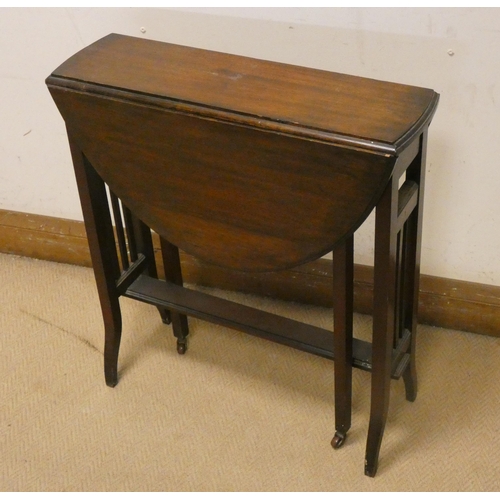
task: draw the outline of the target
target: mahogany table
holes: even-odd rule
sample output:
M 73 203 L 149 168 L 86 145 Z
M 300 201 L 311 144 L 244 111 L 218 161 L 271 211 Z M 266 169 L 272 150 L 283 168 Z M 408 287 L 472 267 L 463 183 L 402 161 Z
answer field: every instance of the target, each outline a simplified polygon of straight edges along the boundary
M 407 400 L 414 401 L 417 391 L 415 356 L 420 250 L 427 131 L 438 102 L 438 95 L 431 90 L 112 34 L 73 55 L 45 80 L 66 125 L 105 326 L 105 383 L 115 387 L 121 330 L 120 295 L 156 305 L 165 324 L 171 321 L 179 354 L 187 350 L 188 316 L 197 317 L 335 360 L 335 432 L 333 448 L 342 446 L 351 423 L 351 394 L 352 366 L 371 371 L 371 406 L 364 473 L 374 477 L 388 411 L 391 378 L 403 377 Z M 290 268 L 333 252 L 334 332 L 283 318 L 183 287 L 178 248 L 211 264 L 244 271 L 269 271 Z M 353 234 L 374 208 L 376 212 L 375 242 L 373 336 L 371 344 L 353 337 Z M 166 280 L 157 279 L 151 229 L 159 233 Z

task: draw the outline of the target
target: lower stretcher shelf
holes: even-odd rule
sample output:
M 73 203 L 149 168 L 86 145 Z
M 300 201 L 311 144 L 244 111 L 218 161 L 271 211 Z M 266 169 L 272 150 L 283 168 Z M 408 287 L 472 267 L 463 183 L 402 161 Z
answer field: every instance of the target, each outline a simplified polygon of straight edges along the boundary
M 223 326 L 231 328 L 333 360 L 335 356 L 333 349 L 333 332 L 325 329 L 286 318 L 230 301 L 144 275 L 140 275 L 126 290 L 123 295 L 149 304 L 175 311 Z M 410 358 L 406 352 L 410 342 L 411 332 L 405 331 L 397 346 L 393 349 L 391 378 L 399 379 L 406 368 Z M 372 349 L 370 343 L 359 339 L 353 339 L 353 366 L 367 371 L 371 370 Z

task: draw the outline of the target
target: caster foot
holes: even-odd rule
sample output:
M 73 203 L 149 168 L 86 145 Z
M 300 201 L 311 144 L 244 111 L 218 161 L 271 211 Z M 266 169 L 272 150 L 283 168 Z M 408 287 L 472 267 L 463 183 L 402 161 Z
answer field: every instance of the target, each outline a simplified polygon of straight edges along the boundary
M 344 433 L 337 431 L 334 436 L 331 442 L 332 448 L 336 449 L 340 448 L 344 443 L 346 438 L 346 433 Z
M 177 341 L 177 352 L 182 355 L 186 353 L 187 349 L 187 343 L 186 341 L 182 342 L 181 341 Z

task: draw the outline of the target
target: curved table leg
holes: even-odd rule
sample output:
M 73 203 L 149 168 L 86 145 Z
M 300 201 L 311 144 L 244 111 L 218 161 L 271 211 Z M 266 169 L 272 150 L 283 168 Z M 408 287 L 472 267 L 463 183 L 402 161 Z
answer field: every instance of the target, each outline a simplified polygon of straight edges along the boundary
M 406 177 L 416 183 L 419 189 L 419 195 L 417 207 L 409 217 L 406 223 L 406 232 L 407 236 L 405 248 L 406 256 L 405 260 L 406 264 L 405 274 L 407 295 L 405 299 L 405 326 L 412 334 L 411 344 L 409 349 L 410 359 L 410 364 L 403 375 L 404 379 L 407 400 L 415 401 L 417 393 L 417 379 L 415 355 L 416 351 L 417 321 L 420 269 L 423 210 L 423 197 L 425 182 L 427 142 L 428 132 L 425 128 L 420 139 L 420 151 L 407 170 Z
M 376 474 L 378 463 L 378 458 L 388 413 L 390 392 L 392 351 L 395 321 L 395 305 L 397 246 L 398 179 L 393 178 L 389 183 L 376 209 L 375 244 L 374 289 L 373 329 L 372 350 L 372 374 L 370 419 L 365 459 L 365 474 L 372 477 Z
M 114 387 L 118 381 L 118 372 L 117 368 L 122 326 L 119 296 L 116 286 L 116 281 L 120 275 L 120 271 L 117 252 L 105 185 L 101 178 L 73 140 L 69 129 L 68 134 L 72 156 L 89 246 L 103 317 L 105 330 L 104 363 L 105 378 L 107 386 Z
M 104 319 L 105 333 L 104 360 L 105 383 L 110 387 L 115 387 L 118 382 L 118 359 L 122 328 L 122 324 L 121 313 L 118 298 L 114 298 L 107 304 L 101 304 Z

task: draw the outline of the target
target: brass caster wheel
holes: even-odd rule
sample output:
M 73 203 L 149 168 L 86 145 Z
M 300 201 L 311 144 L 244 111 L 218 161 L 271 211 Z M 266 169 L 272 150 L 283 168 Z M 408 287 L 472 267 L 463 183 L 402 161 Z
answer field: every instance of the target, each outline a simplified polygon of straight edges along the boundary
M 177 352 L 182 355 L 186 353 L 187 349 L 187 343 L 186 341 L 182 342 L 181 341 L 177 341 Z
M 342 433 L 338 431 L 337 431 L 334 436 L 331 442 L 332 448 L 336 449 L 340 448 L 344 443 L 346 438 L 346 433 Z

